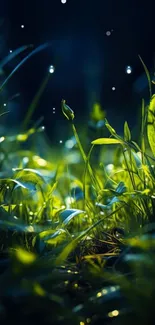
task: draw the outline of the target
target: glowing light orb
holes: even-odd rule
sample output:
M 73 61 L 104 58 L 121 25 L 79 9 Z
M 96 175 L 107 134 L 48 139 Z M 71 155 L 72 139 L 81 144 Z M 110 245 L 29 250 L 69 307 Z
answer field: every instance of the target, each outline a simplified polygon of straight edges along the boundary
M 25 26 L 23 25 L 21 25 L 22 30 Z
M 107 36 L 110 36 L 111 34 L 110 30 L 109 32 L 108 30 L 106 33 Z
M 9 52 L 12 53 L 12 50 L 10 48 Z
M 49 68 L 49 73 L 53 74 L 55 70 L 54 66 L 52 64 Z
M 61 140 L 58 142 L 61 144 L 64 142 Z
M 74 141 L 70 139 L 71 140 L 67 140 L 65 144 L 65 147 L 68 149 L 72 149 L 73 148 L 75 143 L 74 142 Z
M 61 3 L 64 4 L 68 1 L 66 0 L 61 0 Z
M 112 87 L 112 90 L 115 91 L 117 89 L 114 87 Z
M 132 70 L 131 66 L 127 66 L 126 68 L 126 72 L 127 74 L 131 74 L 132 72 Z

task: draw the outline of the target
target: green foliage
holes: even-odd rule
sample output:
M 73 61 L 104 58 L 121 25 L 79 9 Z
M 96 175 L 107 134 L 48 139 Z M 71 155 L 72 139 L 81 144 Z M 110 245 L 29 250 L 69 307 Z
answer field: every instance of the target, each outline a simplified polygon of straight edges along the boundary
M 0 139 L 0 246 L 0 324 L 35 324 L 39 316 L 43 323 L 48 325 L 67 324 L 83 325 L 90 324 L 96 325 L 101 324 L 132 324 L 139 325 L 154 324 L 154 314 L 155 282 L 154 278 L 155 268 L 155 170 L 154 124 L 155 106 L 153 95 L 148 109 L 142 101 L 142 115 L 140 144 L 132 140 L 132 134 L 127 123 L 124 123 L 124 135 L 120 136 L 108 122 L 99 104 L 94 105 L 91 117 L 96 124 L 100 119 L 110 135 L 93 140 L 89 148 L 85 149 L 74 124 L 74 111 L 62 100 L 62 112 L 70 122 L 77 146 L 71 150 L 73 154 L 79 151 L 81 159 L 68 164 L 69 150 L 60 157 L 56 153 L 56 148 L 50 148 L 44 156 L 40 156 L 37 145 L 37 140 L 41 141 L 44 136 L 42 127 L 38 125 L 26 130 L 27 125 L 43 89 L 41 87 L 30 107 L 24 123 L 25 129 L 18 134 L 11 135 L 3 134 Z M 96 145 L 100 145 L 103 150 L 94 167 L 92 161 L 92 154 L 95 150 Z M 23 146 L 26 142 L 30 150 L 25 150 Z M 146 66 L 145 70 L 148 75 Z
M 66 104 L 65 100 L 62 100 L 62 104 L 61 102 L 62 106 L 62 111 L 64 115 L 65 115 L 68 120 L 73 120 L 74 118 L 74 113 L 72 109 L 67 105 Z
M 147 125 L 147 132 L 149 143 L 153 154 L 155 157 L 155 96 L 154 94 L 151 100 L 150 104 L 148 108 L 148 112 Z

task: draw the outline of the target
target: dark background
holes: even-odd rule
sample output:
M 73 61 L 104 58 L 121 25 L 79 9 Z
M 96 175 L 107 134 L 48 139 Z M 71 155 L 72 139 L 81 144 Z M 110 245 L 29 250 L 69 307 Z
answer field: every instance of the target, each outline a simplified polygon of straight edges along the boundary
M 51 77 L 44 93 L 39 103 L 38 108 L 33 117 L 33 121 L 44 114 L 44 123 L 47 129 L 47 133 L 53 135 L 59 128 L 60 136 L 65 132 L 66 122 L 61 114 L 60 103 L 63 97 L 75 112 L 77 123 L 86 122 L 94 99 L 98 100 L 106 111 L 109 120 L 120 132 L 123 121 L 127 119 L 132 128 L 136 125 L 141 103 L 141 98 L 149 99 L 149 93 L 143 67 L 137 55 L 140 55 L 154 78 L 155 41 L 154 1 L 126 0 L 67 0 L 67 4 L 62 4 L 60 0 L 29 1 L 1 0 L 1 17 L 3 22 L 0 28 L 1 38 L 1 47 L 0 52 L 1 58 L 9 53 L 9 49 L 13 50 L 24 44 L 34 44 L 35 47 L 46 42 L 51 42 L 50 46 L 27 61 L 13 77 L 6 87 L 7 91 L 4 96 L 11 96 L 16 93 L 20 92 L 20 97 L 8 104 L 11 111 L 11 123 L 20 123 L 24 116 L 38 88 L 48 72 L 49 65 L 55 65 L 55 72 Z M 22 53 L 17 59 L 10 62 L 5 68 L 5 77 L 15 66 L 24 57 Z M 126 73 L 126 68 L 129 64 L 132 68 L 131 76 Z M 107 36 L 106 31 L 111 31 L 111 35 Z M 53 106 L 57 111 L 53 115 Z M 116 87 L 116 91 L 112 91 L 112 87 Z M 24 29 L 20 28 L 23 23 Z

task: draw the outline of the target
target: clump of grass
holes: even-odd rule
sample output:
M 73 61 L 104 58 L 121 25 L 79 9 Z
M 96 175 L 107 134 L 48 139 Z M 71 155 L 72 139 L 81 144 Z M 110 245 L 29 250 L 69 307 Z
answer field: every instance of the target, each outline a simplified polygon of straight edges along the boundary
M 0 139 L 0 163 L 1 167 L 0 182 L 0 207 L 1 211 L 0 224 L 0 320 L 2 324 L 22 322 L 24 324 L 35 324 L 40 316 L 44 324 L 76 324 L 80 325 L 91 324 L 127 324 L 131 322 L 137 325 L 154 324 L 153 306 L 155 287 L 154 277 L 155 225 L 155 173 L 154 168 L 155 154 L 154 141 L 155 109 L 155 97 L 152 96 L 148 108 L 142 102 L 142 118 L 140 143 L 135 142 L 127 122 L 124 123 L 124 135 L 120 137 L 100 111 L 103 120 L 102 127 L 106 128 L 109 133 L 109 137 L 104 137 L 93 140 L 86 153 L 74 123 L 74 111 L 62 100 L 62 111 L 70 124 L 82 159 L 79 167 L 79 162 L 69 166 L 66 157 L 53 163 L 52 155 L 40 157 L 34 144 L 38 137 L 43 137 L 43 128 L 37 125 L 14 136 L 3 135 Z M 108 148 L 103 152 L 112 152 L 112 159 L 108 165 L 104 161 L 92 164 L 92 153 L 96 145 Z M 35 108 L 32 104 L 24 122 L 25 127 Z M 25 142 L 29 142 L 29 151 L 22 148 Z

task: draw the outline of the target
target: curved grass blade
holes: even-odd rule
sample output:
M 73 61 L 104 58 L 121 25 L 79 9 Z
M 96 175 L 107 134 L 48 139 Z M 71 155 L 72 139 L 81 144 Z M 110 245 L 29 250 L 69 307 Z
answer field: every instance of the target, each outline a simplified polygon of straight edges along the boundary
M 30 58 L 37 53 L 43 50 L 49 46 L 49 43 L 44 43 L 46 44 L 41 45 L 34 50 L 23 59 L 13 70 L 10 74 L 5 80 L 1 86 L 0 89 L 0 92 L 6 84 L 18 69 Z
M 145 64 L 140 55 L 139 54 L 139 58 L 144 68 L 148 81 L 149 88 L 150 98 L 152 97 L 152 93 L 151 80 L 149 72 Z
M 123 204 L 120 206 L 112 212 L 106 216 L 102 218 L 95 223 L 86 230 L 84 231 L 77 237 L 67 245 L 64 249 L 58 256 L 55 261 L 56 265 L 60 265 L 66 260 L 69 255 L 77 246 L 80 240 L 86 236 L 89 232 L 100 224 L 105 221 L 105 219 L 110 217 L 116 213 L 123 208 L 125 204 Z
M 85 213 L 85 211 L 76 209 L 69 209 L 65 210 L 60 213 L 60 217 L 63 222 L 64 225 L 67 225 L 74 217 L 83 213 Z
M 7 111 L 2 113 L 1 112 L 0 117 L 1 117 L 11 112 L 9 111 Z
M 17 49 L 10 54 L 6 57 L 0 62 L 0 69 L 1 69 L 9 62 L 13 59 L 19 54 L 21 53 L 27 49 L 31 47 L 32 49 L 33 45 L 26 45 L 24 46 L 23 46 Z

